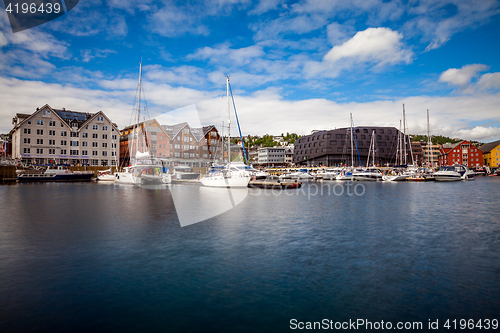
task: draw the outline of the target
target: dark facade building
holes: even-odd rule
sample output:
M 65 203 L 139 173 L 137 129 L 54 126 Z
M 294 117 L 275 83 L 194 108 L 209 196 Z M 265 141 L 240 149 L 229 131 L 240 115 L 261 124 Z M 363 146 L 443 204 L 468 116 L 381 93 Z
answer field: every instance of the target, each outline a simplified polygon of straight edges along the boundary
M 351 147 L 351 128 L 343 128 L 325 131 L 321 131 L 299 138 L 295 143 L 293 163 L 297 165 L 317 165 L 330 166 L 351 165 L 351 148 L 353 148 L 354 162 L 354 166 L 359 166 L 359 159 L 361 162 L 361 166 L 366 166 L 373 133 L 374 137 L 375 155 L 375 164 L 381 166 L 388 166 L 396 164 L 396 155 L 398 151 L 398 143 L 403 136 L 401 132 L 393 127 L 354 127 L 353 135 L 354 143 Z M 411 146 L 408 139 L 400 141 L 406 142 L 407 162 L 411 164 Z M 372 160 L 373 153 L 370 153 L 370 165 Z

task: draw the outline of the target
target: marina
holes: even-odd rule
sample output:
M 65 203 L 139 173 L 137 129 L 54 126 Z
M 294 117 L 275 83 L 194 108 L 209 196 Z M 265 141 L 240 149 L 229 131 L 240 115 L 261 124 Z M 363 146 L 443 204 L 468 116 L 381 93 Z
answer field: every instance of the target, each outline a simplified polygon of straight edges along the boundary
M 25 331 L 35 327 L 42 331 L 92 330 L 98 321 L 100 330 L 115 331 L 181 331 L 188 327 L 194 332 L 288 331 L 290 319 L 317 321 L 325 317 L 338 322 L 360 317 L 373 321 L 406 321 L 427 323 L 429 319 L 443 322 L 448 318 L 496 318 L 500 312 L 500 285 L 498 274 L 500 262 L 498 192 L 500 177 L 477 177 L 474 181 L 445 183 L 389 182 L 304 182 L 300 189 L 272 191 L 249 187 L 247 197 L 232 209 L 200 223 L 180 228 L 170 186 L 152 188 L 114 185 L 108 182 L 70 183 L 19 183 L 0 187 L 0 199 L 3 204 L 0 226 L 0 331 Z M 209 201 L 222 189 L 179 185 L 201 193 L 196 202 Z M 26 205 L 36 199 L 38 205 Z

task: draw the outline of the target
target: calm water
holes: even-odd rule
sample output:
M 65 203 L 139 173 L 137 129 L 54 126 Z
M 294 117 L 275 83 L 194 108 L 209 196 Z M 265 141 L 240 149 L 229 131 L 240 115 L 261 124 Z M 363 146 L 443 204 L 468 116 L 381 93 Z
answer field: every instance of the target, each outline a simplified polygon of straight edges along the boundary
M 19 184 L 0 187 L 0 332 L 115 332 L 273 332 L 290 331 L 290 320 L 307 321 L 365 319 L 375 322 L 421 321 L 426 329 L 429 319 L 443 324 L 446 319 L 500 319 L 500 177 L 483 177 L 469 182 L 443 183 L 364 183 L 365 195 L 328 195 L 326 188 L 322 195 L 316 184 L 306 185 L 302 191 L 277 194 L 252 191 L 236 208 L 201 223 L 180 227 L 170 190 L 148 189 L 108 184 Z

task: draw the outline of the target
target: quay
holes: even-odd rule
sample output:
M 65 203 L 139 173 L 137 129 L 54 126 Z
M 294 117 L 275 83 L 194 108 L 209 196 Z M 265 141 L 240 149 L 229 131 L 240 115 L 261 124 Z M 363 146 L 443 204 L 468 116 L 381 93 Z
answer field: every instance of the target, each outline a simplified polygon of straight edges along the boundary
M 297 181 L 293 182 L 268 181 L 250 181 L 247 187 L 254 188 L 276 189 L 291 189 L 300 188 L 302 185 L 302 183 Z

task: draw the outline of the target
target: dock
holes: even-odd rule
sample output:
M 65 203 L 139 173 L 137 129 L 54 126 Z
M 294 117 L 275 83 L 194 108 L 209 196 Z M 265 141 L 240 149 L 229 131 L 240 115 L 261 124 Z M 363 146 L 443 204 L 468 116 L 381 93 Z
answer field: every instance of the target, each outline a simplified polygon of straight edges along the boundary
M 255 188 L 276 189 L 294 189 L 302 187 L 302 183 L 297 181 L 293 182 L 270 181 L 250 181 L 248 185 L 248 187 Z

